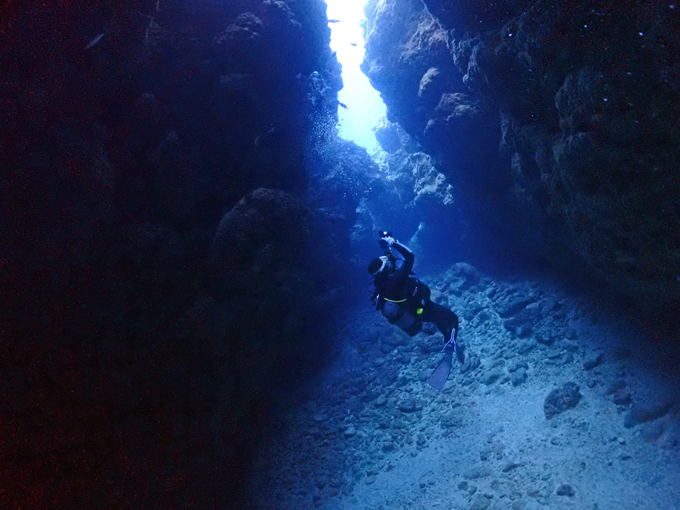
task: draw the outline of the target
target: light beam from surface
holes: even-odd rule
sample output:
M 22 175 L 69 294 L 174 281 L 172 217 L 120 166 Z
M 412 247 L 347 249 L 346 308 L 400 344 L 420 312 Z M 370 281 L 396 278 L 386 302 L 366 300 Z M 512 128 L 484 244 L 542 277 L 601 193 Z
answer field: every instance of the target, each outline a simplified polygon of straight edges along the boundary
M 337 57 L 342 66 L 343 89 L 339 93 L 339 101 L 345 104 L 348 108 L 339 107 L 339 136 L 369 149 L 376 144 L 373 128 L 377 125 L 380 118 L 386 114 L 386 108 L 379 94 L 370 84 L 369 80 L 359 69 L 364 56 L 364 42 L 360 23 L 364 17 L 363 8 L 366 0 L 327 0 L 327 19 L 336 21 L 329 24 L 331 31 L 331 49 L 337 53 Z

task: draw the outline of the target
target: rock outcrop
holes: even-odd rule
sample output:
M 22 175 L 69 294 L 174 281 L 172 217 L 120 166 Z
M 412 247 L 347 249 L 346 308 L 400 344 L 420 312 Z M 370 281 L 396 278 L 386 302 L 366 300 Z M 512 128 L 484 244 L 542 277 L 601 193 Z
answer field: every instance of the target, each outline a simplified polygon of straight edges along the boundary
M 579 386 L 572 382 L 567 382 L 549 393 L 544 402 L 544 409 L 545 417 L 549 420 L 558 414 L 575 407 L 581 399 L 581 395 L 579 392 Z
M 268 403 L 274 384 L 295 380 L 327 352 L 327 339 L 318 333 L 340 293 L 340 265 L 348 258 L 349 236 L 308 204 L 309 175 L 304 156 L 330 134 L 318 128 L 334 124 L 340 68 L 328 45 L 330 36 L 323 1 L 151 1 L 125 2 L 7 2 L 2 6 L 0 58 L 0 208 L 2 212 L 0 258 L 0 379 L 1 435 L 0 506 L 9 508 L 236 508 L 255 439 L 267 422 Z
M 657 303 L 677 302 L 680 292 L 680 219 L 678 166 L 680 61 L 677 10 L 673 4 L 646 2 L 624 7 L 606 0 L 586 4 L 549 0 L 486 3 L 431 0 L 372 1 L 367 5 L 367 53 L 362 68 L 387 103 L 389 120 L 397 122 L 434 158 L 457 190 L 454 196 L 476 223 L 477 231 L 511 240 L 515 250 L 558 267 L 576 266 L 607 282 L 621 295 L 647 295 Z

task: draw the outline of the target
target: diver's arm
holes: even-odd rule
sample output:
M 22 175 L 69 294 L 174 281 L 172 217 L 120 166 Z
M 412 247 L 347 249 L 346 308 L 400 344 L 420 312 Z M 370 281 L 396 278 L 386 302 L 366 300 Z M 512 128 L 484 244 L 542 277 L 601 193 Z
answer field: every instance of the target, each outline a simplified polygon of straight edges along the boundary
M 392 243 L 391 247 L 395 249 L 403 256 L 404 262 L 401 267 L 399 271 L 403 274 L 409 276 L 413 268 L 414 262 L 414 255 L 412 251 L 407 247 L 396 240 Z

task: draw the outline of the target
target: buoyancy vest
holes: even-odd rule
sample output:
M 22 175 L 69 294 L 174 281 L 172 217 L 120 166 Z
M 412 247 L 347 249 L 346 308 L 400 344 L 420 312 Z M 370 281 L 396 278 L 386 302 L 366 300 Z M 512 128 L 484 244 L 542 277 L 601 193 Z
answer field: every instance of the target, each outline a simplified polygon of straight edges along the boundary
M 411 336 L 413 336 L 421 330 L 422 326 L 422 322 L 417 319 L 409 309 L 406 303 L 406 300 L 399 302 L 386 299 L 381 308 L 382 315 L 392 324 L 394 324 Z
M 428 286 L 424 284 L 414 277 L 410 277 L 401 290 L 400 295 L 400 299 L 391 299 L 378 293 L 378 309 L 380 309 L 383 315 L 390 323 L 395 324 L 412 337 L 421 330 L 422 324 L 419 317 L 423 312 L 424 306 L 430 295 L 430 290 Z

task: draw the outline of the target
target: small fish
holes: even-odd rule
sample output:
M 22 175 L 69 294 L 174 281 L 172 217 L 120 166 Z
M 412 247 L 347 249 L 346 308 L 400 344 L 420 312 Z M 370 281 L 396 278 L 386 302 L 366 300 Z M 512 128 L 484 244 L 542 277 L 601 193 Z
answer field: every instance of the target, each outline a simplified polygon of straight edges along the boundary
M 342 22 L 342 20 L 336 19 L 330 19 L 329 18 L 328 23 L 338 23 Z
M 338 101 L 338 104 L 342 107 L 346 109 L 348 109 L 347 105 L 343 103 Z
M 94 46 L 95 45 L 104 37 L 105 33 L 101 33 L 93 39 L 90 42 L 85 48 L 85 50 L 86 50 Z
M 351 45 L 355 47 L 357 46 L 357 43 L 350 42 Z

